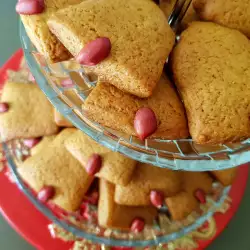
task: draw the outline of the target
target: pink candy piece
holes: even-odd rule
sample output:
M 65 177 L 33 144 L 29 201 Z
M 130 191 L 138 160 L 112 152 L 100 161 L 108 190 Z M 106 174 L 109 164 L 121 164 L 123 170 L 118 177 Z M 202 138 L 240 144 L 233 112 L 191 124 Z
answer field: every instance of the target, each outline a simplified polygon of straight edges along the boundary
M 149 108 L 140 108 L 136 113 L 134 121 L 134 127 L 138 137 L 142 140 L 143 140 L 154 133 L 156 131 L 157 127 L 157 120 L 154 112 Z
M 89 42 L 85 46 L 80 52 L 76 58 L 76 59 L 80 64 L 88 66 L 92 66 L 97 64 L 99 63 L 109 56 L 111 48 L 111 43 L 109 39 L 110 38 L 102 37 Z
M 87 202 L 83 202 L 81 205 L 80 210 L 80 214 L 83 218 L 84 216 L 84 219 L 88 219 L 90 215 L 89 213 L 90 211 L 89 210 L 89 206 Z
M 50 186 L 46 186 L 42 188 L 37 195 L 38 200 L 44 203 L 45 203 L 49 200 L 54 197 L 55 193 L 55 191 L 54 187 Z
M 88 161 L 85 167 L 86 170 L 89 175 L 94 176 L 100 169 L 102 165 L 102 160 L 101 156 L 97 154 L 93 154 L 88 160 Z
M 32 138 L 30 139 L 25 139 L 24 138 L 23 143 L 26 147 L 31 148 L 33 147 L 41 141 L 41 138 Z
M 39 14 L 43 12 L 45 8 L 44 0 L 19 0 L 16 5 L 16 12 L 19 14 L 26 15 L 30 15 Z
M 74 85 L 73 81 L 71 79 L 67 78 L 68 79 L 65 79 L 61 81 L 61 85 L 64 87 L 73 87 Z
M 0 103 L 0 113 L 4 113 L 8 111 L 9 110 L 9 106 L 8 103 Z
M 139 218 L 135 218 L 137 219 L 134 219 L 132 223 L 130 228 L 131 232 L 138 233 L 142 231 L 143 231 L 144 227 L 145 227 L 145 223 L 143 219 Z
M 198 201 L 202 204 L 205 204 L 206 202 L 206 195 L 204 191 L 200 189 L 197 189 L 195 192 L 195 196 Z
M 29 72 L 28 79 L 30 82 L 35 82 L 35 79 L 33 75 Z
M 158 208 L 162 207 L 164 200 L 164 196 L 162 192 L 156 191 L 151 191 L 150 194 L 150 200 L 152 204 L 153 205 Z

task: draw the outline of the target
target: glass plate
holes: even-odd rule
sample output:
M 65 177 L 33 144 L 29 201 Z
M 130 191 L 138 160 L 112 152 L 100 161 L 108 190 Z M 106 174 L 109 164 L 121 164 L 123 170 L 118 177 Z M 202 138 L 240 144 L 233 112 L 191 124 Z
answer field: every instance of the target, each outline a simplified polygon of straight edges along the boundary
M 142 141 L 133 136 L 124 134 L 110 129 L 90 120 L 81 108 L 82 104 L 95 85 L 96 81 L 92 81 L 85 72 L 83 68 L 73 60 L 71 61 L 53 64 L 49 64 L 42 55 L 40 55 L 32 44 L 28 36 L 22 23 L 20 23 L 20 34 L 22 45 L 28 65 L 39 86 L 48 98 L 55 108 L 75 126 L 99 143 L 113 150 L 124 154 L 138 161 L 148 163 L 159 167 L 177 170 L 196 171 L 204 171 L 224 169 L 238 166 L 249 161 L 250 157 L 250 139 L 237 143 L 230 143 L 222 145 L 208 145 L 204 146 L 196 144 L 190 139 L 173 140 L 149 139 Z M 175 27 L 178 20 L 175 9 L 169 19 L 169 22 Z M 73 84 L 69 87 L 62 87 L 61 82 L 66 79 L 71 79 Z M 179 3 L 185 3 L 185 0 L 178 0 L 176 9 Z M 75 95 L 68 95 L 69 91 Z M 177 12 L 183 16 L 183 12 Z
M 29 156 L 29 151 L 23 144 L 21 140 L 17 140 L 3 144 L 3 148 L 10 172 L 9 176 L 14 180 L 20 189 L 39 210 L 54 223 L 71 233 L 77 237 L 86 239 L 96 243 L 114 246 L 134 246 L 140 247 L 156 245 L 174 240 L 185 235 L 201 226 L 207 219 L 211 217 L 216 210 L 220 207 L 227 197 L 230 187 L 224 188 L 220 184 L 215 183 L 212 194 L 207 197 L 207 203 L 200 206 L 200 212 L 194 212 L 184 220 L 179 222 L 172 222 L 167 215 L 166 207 L 162 209 L 160 214 L 155 222 L 153 226 L 147 226 L 142 233 L 136 234 L 126 231 L 106 229 L 99 227 L 96 221 L 96 207 L 89 204 L 89 219 L 87 220 L 81 218 L 79 219 L 78 213 L 69 214 L 52 204 L 46 205 L 43 204 L 38 201 L 34 192 L 24 183 L 17 170 L 17 166 L 25 159 Z

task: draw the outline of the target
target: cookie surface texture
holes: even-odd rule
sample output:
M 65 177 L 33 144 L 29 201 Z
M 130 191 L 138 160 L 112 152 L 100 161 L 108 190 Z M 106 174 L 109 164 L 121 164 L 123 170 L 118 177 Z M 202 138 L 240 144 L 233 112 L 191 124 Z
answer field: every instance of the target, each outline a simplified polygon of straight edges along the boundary
M 222 185 L 227 186 L 231 185 L 235 179 L 236 178 L 238 169 L 236 168 L 233 168 L 225 170 L 211 171 L 211 173 Z
M 42 150 L 47 147 L 53 142 L 56 137 L 56 135 L 51 135 L 53 136 L 44 136 L 40 142 L 31 149 L 31 155 L 34 155 L 38 153 Z
M 191 194 L 187 192 L 183 191 L 171 197 L 167 197 L 165 200 L 167 206 L 171 215 L 171 218 L 174 220 L 180 220 L 184 219 L 191 213 L 196 210 L 199 206 L 199 204 L 196 198 Z
M 20 138 L 35 138 L 40 137 L 46 135 L 52 135 L 58 133 L 58 128 L 54 121 L 53 112 L 53 108 L 52 106 L 43 93 L 35 84 L 29 84 L 12 82 L 8 82 L 4 85 L 3 94 L 2 92 L 1 102 L 6 102 L 9 106 L 9 111 L 0 114 L 0 134 L 2 142 Z
M 228 1 L 222 0 L 193 0 L 196 11 L 202 19 L 207 21 L 211 21 L 230 28 L 237 29 L 250 38 L 250 7 L 249 0 L 226 0 Z
M 217 144 L 238 141 L 246 139 L 250 137 L 250 86 L 249 82 L 250 76 L 250 42 L 243 34 L 236 30 L 226 28 L 217 24 L 206 22 L 195 22 L 190 25 L 189 28 L 182 33 L 180 40 L 173 52 L 171 59 L 172 69 L 177 87 L 183 99 L 186 110 L 188 121 L 190 134 L 195 142 L 201 144 Z

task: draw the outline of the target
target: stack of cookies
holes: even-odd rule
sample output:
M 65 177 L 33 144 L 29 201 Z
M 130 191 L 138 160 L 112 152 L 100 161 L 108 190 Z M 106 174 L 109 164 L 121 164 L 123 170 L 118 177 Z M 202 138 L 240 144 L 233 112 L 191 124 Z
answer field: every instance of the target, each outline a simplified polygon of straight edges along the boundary
M 179 42 L 175 44 L 176 36 L 166 20 L 176 1 L 161 0 L 159 5 L 149 0 L 28 0 L 18 2 L 16 8 L 31 40 L 43 56 L 51 63 L 59 62 L 71 59 L 77 61 L 86 71 L 98 77 L 98 83 L 83 103 L 79 103 L 88 117 L 106 127 L 137 137 L 142 140 L 149 138 L 157 138 L 174 140 L 187 138 L 191 136 L 194 142 L 200 144 L 218 144 L 241 141 L 250 137 L 250 43 L 248 39 L 250 32 L 250 2 L 229 0 L 225 7 L 224 0 L 193 0 L 181 26 L 182 33 Z M 84 214 L 81 204 L 87 195 L 89 203 L 98 205 L 98 224 L 105 228 L 125 229 L 140 233 L 146 224 L 152 224 L 164 206 L 173 220 L 182 220 L 194 211 L 198 211 L 201 204 L 206 203 L 206 198 L 212 191 L 213 182 L 218 182 L 224 186 L 231 185 L 236 175 L 236 170 L 205 172 L 184 172 L 158 168 L 135 161 L 101 146 L 78 130 L 52 107 L 35 83 L 31 84 L 19 82 L 13 79 L 5 83 L 0 108 L 0 133 L 2 142 L 18 139 L 22 139 L 24 144 L 31 149 L 31 156 L 18 166 L 18 171 L 22 177 L 37 194 L 39 200 L 46 203 L 50 201 L 68 212 L 79 211 Z
M 1 142 L 7 142 L 20 139 L 24 147 L 30 150 L 30 155 L 17 164 L 18 172 L 23 179 L 35 192 L 39 200 L 44 203 L 54 204 L 63 210 L 70 213 L 78 211 L 82 217 L 87 217 L 85 206 L 86 202 L 98 207 L 98 225 L 104 228 L 130 230 L 136 233 L 142 231 L 146 225 L 152 225 L 157 218 L 159 213 L 163 213 L 162 207 L 173 221 L 181 221 L 194 211 L 199 211 L 200 205 L 206 203 L 206 197 L 213 191 L 213 183 L 218 182 L 223 186 L 231 185 L 236 175 L 236 170 L 232 169 L 224 171 L 208 172 L 189 172 L 175 171 L 159 168 L 130 159 L 119 153 L 113 152 L 97 143 L 77 129 L 65 119 L 61 119 L 65 125 L 58 126 L 58 121 L 52 106 L 35 83 L 31 81 L 27 69 L 22 69 L 18 72 L 9 72 L 9 77 L 3 88 L 0 106 L 0 128 Z
M 29 37 L 39 51 L 50 62 L 59 62 L 73 58 L 85 68 L 86 72 L 97 75 L 99 82 L 82 106 L 83 111 L 94 121 L 106 127 L 131 135 L 136 136 L 143 140 L 147 138 L 174 139 L 181 139 L 191 137 L 196 144 L 221 144 L 241 141 L 250 138 L 250 86 L 247 82 L 250 78 L 250 43 L 248 39 L 250 32 L 250 1 L 237 1 L 229 0 L 226 5 L 223 0 L 214 1 L 204 0 L 193 0 L 185 16 L 181 25 L 183 32 L 177 45 L 175 47 L 175 35 L 167 22 L 167 18 L 170 14 L 175 4 L 176 0 L 161 0 L 158 5 L 152 0 L 66 0 L 54 1 L 42 0 L 18 1 L 16 8 L 21 17 Z M 62 126 L 70 124 L 64 124 L 63 118 L 57 113 L 57 120 Z M 168 60 L 168 73 L 163 71 Z

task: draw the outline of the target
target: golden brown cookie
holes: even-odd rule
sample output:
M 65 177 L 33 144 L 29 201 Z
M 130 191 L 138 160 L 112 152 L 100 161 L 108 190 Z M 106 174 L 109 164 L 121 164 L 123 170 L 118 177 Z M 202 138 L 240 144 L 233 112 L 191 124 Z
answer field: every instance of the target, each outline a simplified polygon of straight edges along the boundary
M 232 169 L 223 170 L 211 171 L 211 173 L 222 185 L 227 186 L 231 185 L 235 179 L 237 175 L 237 170 L 239 169 L 235 168 L 230 168 Z
M 54 63 L 55 62 L 63 61 L 68 59 L 72 56 L 68 51 L 56 37 L 50 32 L 46 22 L 50 17 L 54 13 L 60 9 L 64 8 L 72 4 L 78 4 L 83 0 L 45 0 L 45 5 L 46 7 L 44 12 L 40 14 L 32 15 L 21 15 L 21 19 L 25 27 L 27 33 L 32 42 L 40 53 L 46 57 L 50 61 Z
M 52 200 L 58 206 L 68 211 L 74 211 L 78 209 L 84 196 L 93 180 L 93 177 L 89 176 L 81 165 L 66 149 L 63 144 L 66 139 L 76 130 L 72 129 L 64 129 L 48 147 L 44 148 L 38 153 L 26 160 L 18 169 L 21 176 L 37 193 L 45 186 L 53 186 L 55 189 L 55 195 Z
M 250 4 L 249 0 L 226 0 L 228 1 L 222 0 L 194 0 L 194 6 L 201 19 L 208 21 L 211 21 L 230 28 L 237 29 L 243 33 L 250 38 Z
M 99 154 L 102 158 L 102 167 L 100 171 L 96 175 L 97 177 L 105 179 L 115 184 L 124 185 L 128 184 L 132 177 L 132 175 L 136 165 L 136 161 L 133 160 L 119 153 L 110 150 L 102 146 L 83 133 L 79 130 L 73 134 L 65 142 L 65 146 L 74 157 L 84 166 L 85 166 L 87 162 L 91 155 L 95 154 Z
M 78 5 L 73 6 L 57 12 L 49 19 L 48 24 L 51 30 L 74 56 L 77 56 L 83 47 L 89 42 L 99 37 L 106 37 L 110 39 L 112 47 L 109 57 L 94 67 L 90 67 L 103 81 L 107 81 L 124 91 L 140 97 L 147 97 L 151 95 L 155 87 L 161 76 L 164 64 L 175 42 L 175 35 L 168 24 L 164 15 L 157 5 L 151 1 L 139 0 L 97 0 L 95 1 L 85 1 Z
M 147 164 L 142 163 L 138 163 L 133 175 L 132 179 L 127 186 L 116 186 L 115 195 L 115 202 L 122 205 L 135 206 L 145 206 L 151 204 L 150 199 L 150 192 L 154 190 L 157 191 L 162 191 L 166 197 L 174 195 L 180 191 L 182 187 L 181 184 L 181 176 L 180 172 L 160 168 Z
M 2 142 L 7 141 L 14 139 L 21 138 L 33 138 L 40 137 L 46 135 L 52 135 L 58 132 L 58 128 L 54 121 L 53 113 L 53 109 L 50 103 L 40 89 L 34 84 L 30 84 L 11 82 L 7 82 L 4 86 L 3 93 L 0 101 L 9 104 L 9 111 L 0 114 L 0 134 Z
M 187 28 L 188 24 L 194 21 L 198 21 L 199 19 L 198 15 L 197 14 L 194 9 L 192 2 L 191 3 L 187 11 L 182 20 L 181 25 L 181 29 L 183 29 Z M 160 0 L 160 5 L 159 5 L 162 10 L 168 19 L 173 9 L 176 2 L 176 0 Z
M 100 179 L 99 184 L 99 192 L 100 198 L 99 196 L 98 211 L 98 219 L 99 225 L 103 227 L 123 229 L 129 229 L 133 220 L 138 217 L 144 219 L 146 224 L 152 224 L 154 219 L 157 214 L 157 210 L 153 207 L 150 206 L 146 207 L 134 207 L 122 206 L 115 203 L 114 200 L 115 186 L 104 179 Z
M 172 85 L 164 74 L 154 91 L 152 96 L 148 98 L 142 99 L 123 92 L 108 83 L 99 83 L 92 91 L 83 105 L 83 109 L 87 112 L 88 117 L 97 122 L 103 125 L 130 135 L 136 135 L 134 127 L 134 121 L 135 115 L 138 109 L 144 107 L 148 107 L 152 109 L 156 116 L 158 124 L 156 132 L 151 136 L 160 138 L 169 139 L 186 138 L 189 134 L 185 115 L 182 103 L 176 93 Z
M 192 137 L 195 142 L 201 144 L 217 144 L 229 142 L 239 141 L 250 137 L 250 86 L 249 82 L 250 76 L 250 41 L 242 34 L 239 31 L 223 27 L 217 24 L 206 22 L 196 22 L 191 24 L 189 28 L 184 31 L 178 44 L 174 49 L 171 60 L 172 68 L 174 74 L 175 82 L 184 101 L 189 125 L 189 130 Z
M 213 179 L 212 178 L 207 172 L 192 172 L 184 171 L 186 172 L 182 172 L 183 190 L 193 195 L 194 195 L 196 190 L 200 189 L 204 191 L 205 194 L 209 194 L 212 190 Z
M 53 142 L 56 137 L 56 135 L 51 135 L 53 136 L 44 136 L 40 142 L 31 149 L 31 155 L 34 155 L 38 153 L 42 150 L 47 147 Z
M 194 211 L 199 207 L 199 203 L 196 197 L 195 191 L 200 190 L 205 194 L 209 194 L 212 190 L 213 180 L 208 173 L 204 172 L 181 172 L 182 184 L 182 191 L 178 193 L 173 196 L 165 198 L 165 201 L 170 213 L 173 220 L 181 220 L 187 217 L 190 213 Z
M 199 204 L 196 198 L 191 194 L 187 192 L 183 191 L 171 197 L 167 197 L 165 200 L 167 206 L 173 220 L 180 220 L 185 219 L 188 215 L 194 211 L 199 208 Z

